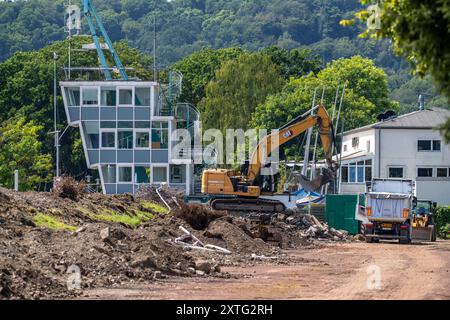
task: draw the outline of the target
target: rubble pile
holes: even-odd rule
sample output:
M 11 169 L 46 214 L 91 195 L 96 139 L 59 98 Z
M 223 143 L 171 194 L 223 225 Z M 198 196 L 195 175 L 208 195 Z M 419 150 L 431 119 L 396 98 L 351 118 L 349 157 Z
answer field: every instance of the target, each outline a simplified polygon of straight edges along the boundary
M 28 299 L 77 297 L 90 288 L 124 286 L 139 282 L 157 281 L 163 278 L 173 276 L 189 277 L 210 276 L 228 276 L 221 273 L 221 266 L 236 263 L 281 263 L 282 249 L 313 245 L 317 239 L 336 241 L 344 241 L 349 239 L 345 233 L 329 228 L 312 216 L 289 213 L 270 216 L 268 220 L 256 223 L 249 218 L 232 216 L 201 206 L 184 204 L 178 191 L 167 188 L 158 189 L 164 200 L 150 187 L 135 197 L 131 195 L 112 195 L 77 193 L 75 200 L 65 192 L 42 193 L 28 192 L 19 194 L 0 187 L 0 299 Z M 68 284 L 73 282 L 74 270 L 79 272 L 80 284 L 69 289 Z M 164 202 L 170 202 L 171 211 L 166 208 Z
M 170 212 L 154 211 L 151 201 L 129 195 L 80 194 L 76 201 L 57 193 L 17 193 L 0 188 L 0 299 L 29 299 L 74 297 L 80 295 L 84 290 L 99 287 L 113 287 L 139 282 L 153 281 L 169 276 L 217 276 L 223 260 L 232 261 L 239 260 L 248 253 L 272 252 L 271 246 L 258 242 L 246 235 L 242 228 L 234 225 L 232 220 L 219 222 L 223 218 L 223 213 L 199 211 L 199 221 L 207 221 L 201 226 L 207 228 L 200 231 L 193 229 L 189 223 Z M 206 245 L 221 247 L 215 252 L 207 252 L 199 251 L 175 244 L 174 240 L 183 236 L 182 226 L 197 237 Z M 79 269 L 81 280 L 79 288 L 69 290 L 67 284 L 72 268 Z M 195 209 L 187 206 L 189 214 L 179 214 L 182 217 L 195 220 Z M 239 241 L 244 242 L 248 250 L 240 252 Z M 142 218 L 147 217 L 139 224 L 134 223 Z M 229 250 L 232 254 L 224 255 Z
M 333 228 L 329 228 L 327 224 L 320 222 L 315 216 L 306 214 L 295 214 L 291 216 L 286 218 L 285 222 L 288 224 L 293 225 L 302 230 L 302 234 L 308 238 L 329 239 L 336 241 L 347 240 L 348 236 L 348 231 L 338 231 Z

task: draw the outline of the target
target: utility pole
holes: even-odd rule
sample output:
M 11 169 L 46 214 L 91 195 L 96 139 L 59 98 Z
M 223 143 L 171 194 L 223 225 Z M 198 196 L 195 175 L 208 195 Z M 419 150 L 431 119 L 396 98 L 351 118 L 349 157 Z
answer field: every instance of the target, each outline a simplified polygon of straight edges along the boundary
M 68 78 L 70 81 L 71 77 L 71 26 L 69 26 L 68 31 L 69 35 L 68 36 L 68 71 Z M 69 9 L 71 6 L 71 0 L 69 0 Z M 70 19 L 71 19 L 70 15 L 69 18 Z
M 14 173 L 14 189 L 17 193 L 19 190 L 19 170 L 15 170 Z
M 60 161 L 59 148 L 60 147 L 59 140 L 59 132 L 57 126 L 57 79 L 56 62 L 58 58 L 58 56 L 55 51 L 54 53 L 53 51 L 54 72 L 54 85 L 53 89 L 54 105 L 54 130 L 55 138 L 56 160 L 56 171 L 55 175 L 57 179 L 60 175 L 60 170 L 59 165 Z
M 156 54 L 156 43 L 157 39 L 156 32 L 156 15 L 154 15 L 153 18 L 153 33 L 154 37 L 153 42 L 153 54 L 154 58 L 153 65 L 153 70 L 154 82 L 157 82 L 157 74 L 156 59 L 157 55 Z

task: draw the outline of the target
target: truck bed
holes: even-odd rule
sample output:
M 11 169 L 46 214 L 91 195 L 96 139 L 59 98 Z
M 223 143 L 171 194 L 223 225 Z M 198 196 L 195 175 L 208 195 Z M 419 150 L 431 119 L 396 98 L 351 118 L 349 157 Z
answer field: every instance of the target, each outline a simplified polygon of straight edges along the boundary
M 394 193 L 376 192 L 366 193 L 366 206 L 371 208 L 372 214 L 367 218 L 371 221 L 403 222 L 409 218 L 411 211 L 411 195 L 409 194 Z M 408 210 L 407 216 L 404 216 L 404 209 Z

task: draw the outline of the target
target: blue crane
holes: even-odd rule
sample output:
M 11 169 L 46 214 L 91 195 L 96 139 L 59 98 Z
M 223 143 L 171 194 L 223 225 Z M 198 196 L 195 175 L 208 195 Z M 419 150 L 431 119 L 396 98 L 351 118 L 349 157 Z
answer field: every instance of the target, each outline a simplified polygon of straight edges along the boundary
M 90 0 L 83 0 L 84 10 L 83 12 L 89 26 L 90 31 L 100 60 L 102 72 L 103 72 L 107 80 L 112 80 L 112 77 L 107 65 L 105 56 L 103 52 L 99 37 L 94 22 L 94 20 L 102 35 L 115 62 L 116 66 L 120 73 L 123 80 L 128 80 L 128 76 L 117 53 L 114 48 L 112 43 L 105 29 L 101 20 L 96 11 L 95 7 Z

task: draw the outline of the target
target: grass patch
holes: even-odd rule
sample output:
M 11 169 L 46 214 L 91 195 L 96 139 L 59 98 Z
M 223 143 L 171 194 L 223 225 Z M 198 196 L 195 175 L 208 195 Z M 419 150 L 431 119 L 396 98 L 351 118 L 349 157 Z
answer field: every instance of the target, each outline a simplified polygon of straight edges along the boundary
M 121 223 L 126 225 L 132 228 L 138 227 L 142 222 L 150 220 L 150 214 L 147 213 L 133 216 L 126 214 L 120 214 L 112 210 L 108 209 L 103 209 L 100 214 L 94 215 L 95 219 L 107 222 L 117 223 Z
M 81 207 L 77 207 L 78 210 L 87 216 L 95 220 L 113 223 L 119 223 L 124 224 L 132 228 L 136 228 L 142 223 L 150 221 L 154 219 L 155 215 L 149 212 L 138 210 L 131 210 L 127 214 L 120 213 L 108 208 L 101 209 L 98 213 L 92 212 L 88 209 Z
M 85 215 L 89 217 L 92 217 L 96 215 L 94 213 L 90 211 L 86 208 L 79 206 L 81 207 L 77 207 L 76 209 L 81 212 Z
M 147 222 L 153 220 L 155 217 L 155 215 L 151 213 L 139 210 L 134 210 L 134 212 L 135 216 L 141 220 L 143 222 Z
M 76 227 L 69 225 L 66 224 L 51 216 L 42 213 L 38 213 L 37 215 L 33 217 L 33 221 L 37 226 L 46 228 L 54 230 L 64 230 L 72 232 L 76 231 L 77 229 Z
M 170 211 L 166 208 L 151 202 L 147 201 L 142 201 L 141 203 L 142 207 L 148 210 L 150 210 L 157 213 L 166 214 Z

